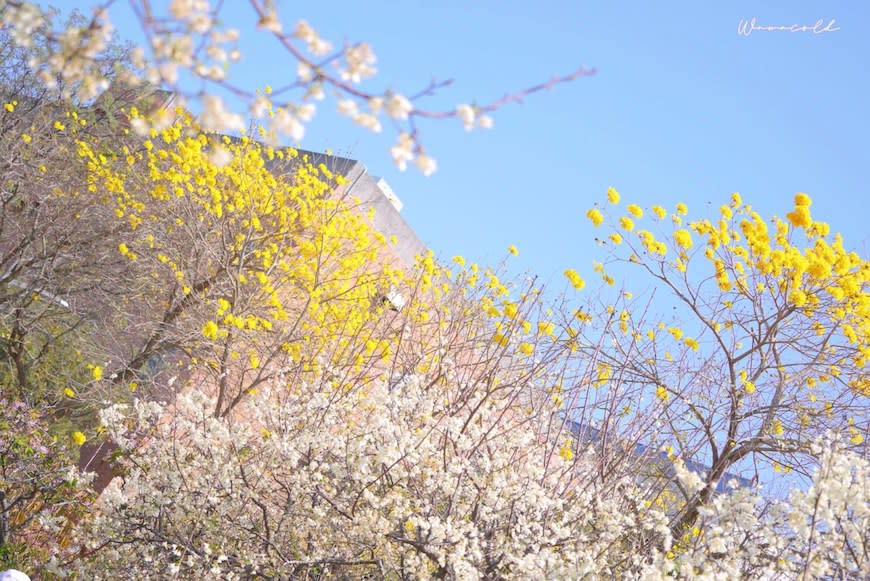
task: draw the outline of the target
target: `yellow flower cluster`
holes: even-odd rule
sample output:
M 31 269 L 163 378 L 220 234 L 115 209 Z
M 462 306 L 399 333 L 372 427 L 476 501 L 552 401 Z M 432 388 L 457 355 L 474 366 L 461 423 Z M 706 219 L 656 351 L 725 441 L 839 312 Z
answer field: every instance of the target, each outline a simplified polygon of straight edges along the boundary
M 600 226 L 603 222 L 603 216 L 600 210 L 596 208 L 591 208 L 593 209 L 588 210 L 586 215 L 590 220 L 596 227 Z
M 811 199 L 805 193 L 799 193 L 794 197 L 795 209 L 787 214 L 787 218 L 794 227 L 801 228 L 809 228 L 812 224 L 812 220 L 809 208 L 811 204 Z
M 684 229 L 674 230 L 673 237 L 675 242 L 679 247 L 687 250 L 688 249 L 692 248 L 693 244 L 691 233 L 687 230 Z
M 582 290 L 585 286 L 585 282 L 576 270 L 572 269 L 565 269 L 564 274 L 574 288 L 578 290 Z
M 292 149 L 273 149 L 247 138 L 233 139 L 202 134 L 188 114 L 178 109 L 176 122 L 160 131 L 154 130 L 140 145 L 131 140 L 113 152 L 99 151 L 89 140 L 77 140 L 78 154 L 88 171 L 90 191 L 105 192 L 116 216 L 128 226 L 124 242 L 118 246 L 118 252 L 158 278 L 163 276 L 179 285 L 179 298 L 194 294 L 196 303 L 211 305 L 212 313 L 200 328 L 202 337 L 210 342 L 239 341 L 260 350 L 276 343 L 286 345 L 285 353 L 298 360 L 307 349 L 313 359 L 329 341 L 339 346 L 329 351 L 344 359 L 365 351 L 361 331 L 377 313 L 371 303 L 383 290 L 400 283 L 404 274 L 379 258 L 387 239 L 370 228 L 371 216 L 351 209 L 354 202 L 332 194 L 345 180 L 322 164 L 316 166 Z M 431 256 L 423 260 L 423 269 L 430 280 L 437 278 Z M 266 359 L 267 352 L 249 356 L 250 368 L 257 369 Z M 268 341 L 256 337 L 269 335 Z
M 870 298 L 866 289 L 870 283 L 870 263 L 856 253 L 847 250 L 840 234 L 830 235 L 828 224 L 813 219 L 810 210 L 813 201 L 806 193 L 799 193 L 794 197 L 792 209 L 782 218 L 765 219 L 744 202 L 738 193 L 733 193 L 728 204 L 719 206 L 717 219 L 688 219 L 688 205 L 679 202 L 672 217 L 672 230 L 668 233 L 662 223 L 665 239 L 671 239 L 678 255 L 671 261 L 665 261 L 667 246 L 650 231 L 635 227 L 634 219 L 643 215 L 639 207 L 628 205 L 627 214 L 617 219 L 618 230 L 607 237 L 616 245 L 625 240 L 629 242 L 627 262 L 646 265 L 671 281 L 683 280 L 688 285 L 697 285 L 688 293 L 702 293 L 709 279 L 713 286 L 707 290 L 721 294 L 721 309 L 732 310 L 738 302 L 760 312 L 778 308 L 799 333 L 809 330 L 818 338 L 839 337 L 843 343 L 831 341 L 824 355 L 827 361 L 849 361 L 854 367 L 849 379 L 842 381 L 857 393 L 870 396 L 870 382 L 861 371 L 870 356 Z M 737 332 L 734 321 L 718 312 L 715 317 L 701 318 L 702 327 L 716 334 Z M 671 335 L 689 351 L 701 350 L 702 343 L 693 337 L 683 338 L 681 329 L 671 328 Z M 713 275 L 695 279 L 698 266 L 691 266 L 695 259 L 706 260 Z M 749 396 L 761 388 L 744 377 L 735 387 Z M 665 207 L 653 204 L 650 211 L 658 221 L 668 216 Z M 604 222 L 605 214 L 595 207 L 588 215 L 597 225 Z M 620 200 L 612 187 L 607 193 L 608 201 L 615 204 Z M 824 373 L 811 376 L 812 382 L 828 380 Z M 697 244 L 702 246 L 701 252 L 688 254 Z M 595 269 L 604 276 L 603 267 L 597 262 Z M 620 327 L 625 331 L 624 319 L 620 319 Z M 739 350 L 742 344 L 735 339 L 734 344 Z

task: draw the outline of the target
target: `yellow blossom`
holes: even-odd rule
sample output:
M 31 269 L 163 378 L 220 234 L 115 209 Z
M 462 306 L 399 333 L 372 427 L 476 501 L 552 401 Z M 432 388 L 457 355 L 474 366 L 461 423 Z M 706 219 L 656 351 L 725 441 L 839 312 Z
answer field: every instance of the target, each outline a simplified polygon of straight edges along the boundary
M 635 204 L 629 204 L 627 207 L 627 211 L 636 218 L 643 218 L 643 211 L 641 207 Z
M 210 320 L 205 323 L 202 329 L 203 336 L 212 341 L 216 340 L 218 335 L 218 327 L 215 322 Z
M 614 205 L 619 203 L 620 199 L 620 194 L 615 188 L 611 187 L 607 191 L 607 197 L 609 202 Z
M 217 300 L 218 306 L 217 312 L 217 316 L 223 316 L 226 312 L 230 310 L 232 305 L 227 299 L 222 297 Z
M 774 420 L 772 426 L 772 431 L 774 435 L 779 436 L 784 435 L 784 428 L 780 420 Z
M 597 208 L 593 208 L 587 211 L 586 216 L 590 219 L 594 226 L 599 227 L 603 222 L 603 216 Z
M 794 305 L 799 307 L 804 306 L 807 302 L 807 294 L 802 290 L 799 289 L 792 292 L 789 298 Z
M 787 213 L 786 216 L 792 225 L 797 228 L 809 228 L 812 224 L 812 220 L 808 205 L 799 205 L 795 207 L 794 211 Z
M 567 438 L 559 449 L 559 456 L 561 457 L 566 461 L 570 461 L 574 458 L 573 447 L 573 439 Z
M 634 228 L 634 221 L 629 217 L 625 216 L 621 217 L 619 223 L 621 228 L 625 230 L 631 232 Z
M 680 229 L 673 232 L 674 240 L 678 246 L 684 249 L 689 249 L 693 246 L 693 242 L 691 234 L 688 230 L 684 229 Z
M 79 446 L 82 446 L 87 440 L 86 436 L 80 431 L 76 431 L 71 434 L 71 438 L 74 443 Z
M 574 288 L 578 290 L 582 290 L 585 286 L 585 282 L 575 270 L 571 269 L 564 270 L 564 274 L 568 279 Z
M 656 396 L 661 400 L 665 402 L 669 401 L 669 394 L 667 390 L 664 386 L 658 386 L 656 390 Z
M 549 321 L 539 321 L 537 324 L 538 333 L 546 335 L 553 335 L 555 329 L 555 325 Z
M 574 313 L 574 317 L 578 319 L 579 321 L 584 322 L 590 322 L 592 319 L 591 315 L 581 309 L 577 309 Z
M 519 254 L 518 248 L 514 245 L 510 245 L 508 248 L 508 251 L 511 255 L 516 256 Z
M 685 215 L 688 213 L 688 209 L 685 203 L 681 202 L 676 205 L 676 210 L 679 215 Z
M 95 381 L 99 381 L 102 379 L 103 375 L 103 369 L 100 365 L 95 365 L 92 369 L 92 376 Z

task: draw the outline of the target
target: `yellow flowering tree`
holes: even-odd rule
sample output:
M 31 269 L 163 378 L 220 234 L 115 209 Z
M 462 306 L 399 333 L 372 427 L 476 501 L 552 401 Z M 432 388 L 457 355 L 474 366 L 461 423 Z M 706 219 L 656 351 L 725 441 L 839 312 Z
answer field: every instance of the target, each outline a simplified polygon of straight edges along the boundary
M 163 381 L 196 373 L 210 375 L 218 390 L 215 414 L 226 414 L 262 383 L 290 373 L 340 361 L 350 365 L 385 348 L 369 342 L 382 307 L 376 300 L 402 277 L 380 254 L 389 242 L 370 228 L 367 212 L 351 210 L 354 202 L 342 195 L 343 178 L 322 164 L 317 167 L 294 149 L 272 149 L 247 138 L 211 137 L 201 132 L 186 113 L 178 109 L 176 122 L 144 140 L 134 137 L 110 152 L 100 152 L 87 140 L 77 141 L 78 155 L 88 174 L 88 190 L 102 193 L 117 225 L 115 255 L 126 263 L 126 276 L 134 283 L 108 327 L 118 333 L 109 343 L 117 346 L 106 379 L 135 389 L 155 363 L 169 369 Z M 139 117 L 135 106 L 130 112 L 133 122 Z
M 866 370 L 870 333 L 870 262 L 846 246 L 842 238 L 812 216 L 810 196 L 799 192 L 784 217 L 764 218 L 736 194 L 712 216 L 694 217 L 682 202 L 670 211 L 660 206 L 622 205 L 618 191 L 610 189 L 608 203 L 591 209 L 587 216 L 596 227 L 609 223 L 614 231 L 603 243 L 610 253 L 607 263 L 596 263 L 595 270 L 606 284 L 615 284 L 615 273 L 625 273 L 632 284 L 612 300 L 590 301 L 583 316 L 572 325 L 573 343 L 602 369 L 596 388 L 608 387 L 619 394 L 619 406 L 603 416 L 615 426 L 643 423 L 647 428 L 644 444 L 707 467 L 702 488 L 678 500 L 674 526 L 678 529 L 695 521 L 699 510 L 738 468 L 744 476 L 762 477 L 767 470 L 811 473 L 810 444 L 827 431 L 839 432 L 851 446 L 864 449 L 868 430 L 870 391 Z

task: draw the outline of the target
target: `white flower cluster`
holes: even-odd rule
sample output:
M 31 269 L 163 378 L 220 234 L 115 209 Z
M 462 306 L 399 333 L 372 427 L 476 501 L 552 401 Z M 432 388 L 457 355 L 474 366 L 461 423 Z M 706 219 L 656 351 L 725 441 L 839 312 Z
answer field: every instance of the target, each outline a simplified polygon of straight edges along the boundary
M 392 384 L 377 381 L 362 387 L 341 386 L 333 378 L 261 392 L 235 420 L 213 417 L 214 401 L 199 391 L 185 392 L 156 423 L 154 405 L 108 409 L 101 417 L 108 433 L 129 452 L 125 477 L 112 482 L 102 497 L 100 514 L 78 528 L 79 539 L 94 555 L 75 564 L 83 578 L 106 579 L 124 576 L 246 579 L 259 574 L 294 578 L 315 570 L 345 577 L 370 573 L 379 577 L 476 579 L 609 578 L 788 579 L 800 576 L 865 578 L 870 572 L 870 467 L 864 458 L 823 448 L 814 484 L 807 492 L 795 492 L 788 503 L 767 504 L 754 490 L 743 488 L 716 497 L 700 510 L 695 527 L 673 537 L 668 512 L 640 501 L 646 495 L 625 477 L 609 482 L 597 471 L 599 459 L 590 451 L 569 462 L 555 452 L 560 443 L 544 430 L 557 416 L 555 411 L 528 415 L 517 406 L 517 393 L 490 391 L 484 385 L 466 386 L 464 401 L 452 400 L 453 390 L 434 389 L 429 378 L 411 374 Z M 676 477 L 686 489 L 698 489 L 700 480 L 677 461 Z M 136 449 L 129 433 L 149 435 Z
M 676 539 L 670 553 L 658 552 L 653 555 L 653 565 L 646 569 L 646 579 L 690 578 L 715 580 L 744 579 L 870 578 L 870 462 L 854 453 L 837 451 L 837 442 L 829 441 L 816 450 L 820 465 L 808 490 L 793 490 L 787 502 L 767 502 L 756 491 L 746 488 L 737 488 L 730 493 L 717 496 L 700 510 L 699 521 L 680 539 Z M 696 478 L 687 471 L 677 470 L 678 476 L 684 485 L 692 486 Z
M 437 161 L 425 154 L 419 146 L 416 146 L 414 139 L 410 134 L 403 132 L 399 136 L 396 144 L 391 149 L 391 154 L 395 163 L 402 172 L 407 168 L 407 162 L 412 161 L 420 170 L 424 175 L 429 176 L 437 170 Z
M 364 79 L 374 76 L 378 70 L 374 66 L 377 60 L 375 55 L 370 46 L 366 43 L 360 43 L 345 50 L 344 55 L 347 67 L 339 69 L 342 80 L 358 84 Z
M 78 565 L 80 576 L 96 579 L 130 575 L 241 578 L 264 574 L 293 577 L 313 569 L 333 571 L 338 576 L 367 572 L 388 577 L 483 579 L 496 575 L 513 578 L 567 578 L 640 566 L 619 549 L 626 539 L 649 537 L 658 518 L 626 511 L 637 492 L 628 481 L 599 486 L 591 462 L 566 460 L 554 452 L 561 442 L 544 434 L 557 415 L 528 415 L 515 407 L 516 394 L 492 392 L 483 385 L 468 386 L 464 402 L 454 401 L 421 376 L 407 376 L 391 385 L 379 381 L 352 391 L 328 381 L 294 386 L 280 393 L 264 391 L 245 409 L 243 421 L 213 418 L 211 399 L 196 391 L 181 395 L 170 413 L 156 424 L 142 412 L 129 419 L 116 408 L 102 416 L 109 433 L 132 448 L 121 432 L 154 426 L 147 442 L 132 453 L 124 480 L 114 481 L 103 495 L 101 513 L 78 530 L 82 541 L 92 549 L 108 541 L 110 545 Z
M 493 119 L 487 115 L 480 115 L 478 109 L 467 104 L 461 104 L 457 106 L 457 114 L 463 123 L 463 126 L 466 131 L 471 131 L 476 125 L 483 129 L 491 129 L 493 125 Z
M 305 42 L 309 52 L 316 56 L 326 56 L 332 49 L 332 44 L 319 37 L 316 31 L 310 26 L 308 22 L 304 20 L 300 20 L 297 24 L 292 36 Z
M 30 65 L 49 89 L 62 92 L 66 96 L 74 96 L 80 100 L 87 101 L 96 97 L 108 88 L 109 83 L 97 63 L 97 59 L 106 48 L 114 30 L 106 12 L 101 9 L 96 11 L 87 26 L 65 28 L 51 39 L 48 52 L 34 51 Z M 41 29 L 51 25 L 51 14 L 44 12 L 37 6 L 28 2 L 0 2 L 0 24 L 10 31 L 13 40 L 21 47 L 32 47 Z

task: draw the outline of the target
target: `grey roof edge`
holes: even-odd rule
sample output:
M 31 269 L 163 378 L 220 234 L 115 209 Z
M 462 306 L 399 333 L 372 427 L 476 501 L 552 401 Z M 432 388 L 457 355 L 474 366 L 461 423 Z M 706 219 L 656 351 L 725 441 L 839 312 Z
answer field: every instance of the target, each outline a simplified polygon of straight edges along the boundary
M 359 198 L 363 208 L 374 207 L 373 227 L 389 239 L 395 236 L 395 244 L 390 244 L 389 248 L 395 254 L 409 267 L 414 265 L 416 256 L 425 254 L 427 248 L 387 196 L 378 185 L 378 180 L 366 172 L 359 175 L 347 188 L 347 195 L 352 198 Z
M 594 443 L 598 443 L 602 437 L 602 430 L 575 420 L 566 419 L 569 431 L 580 441 Z M 725 493 L 729 491 L 728 483 L 735 480 L 739 488 L 752 488 L 754 484 L 753 480 L 732 472 L 725 472 L 716 483 L 715 487 L 716 493 Z M 668 454 L 655 450 L 645 444 L 637 443 L 634 448 L 634 452 L 637 457 L 647 457 L 661 460 L 668 469 L 673 473 L 673 465 L 668 461 Z M 689 470 L 699 475 L 705 475 L 710 471 L 710 467 L 703 463 L 692 459 L 686 459 L 684 464 Z

